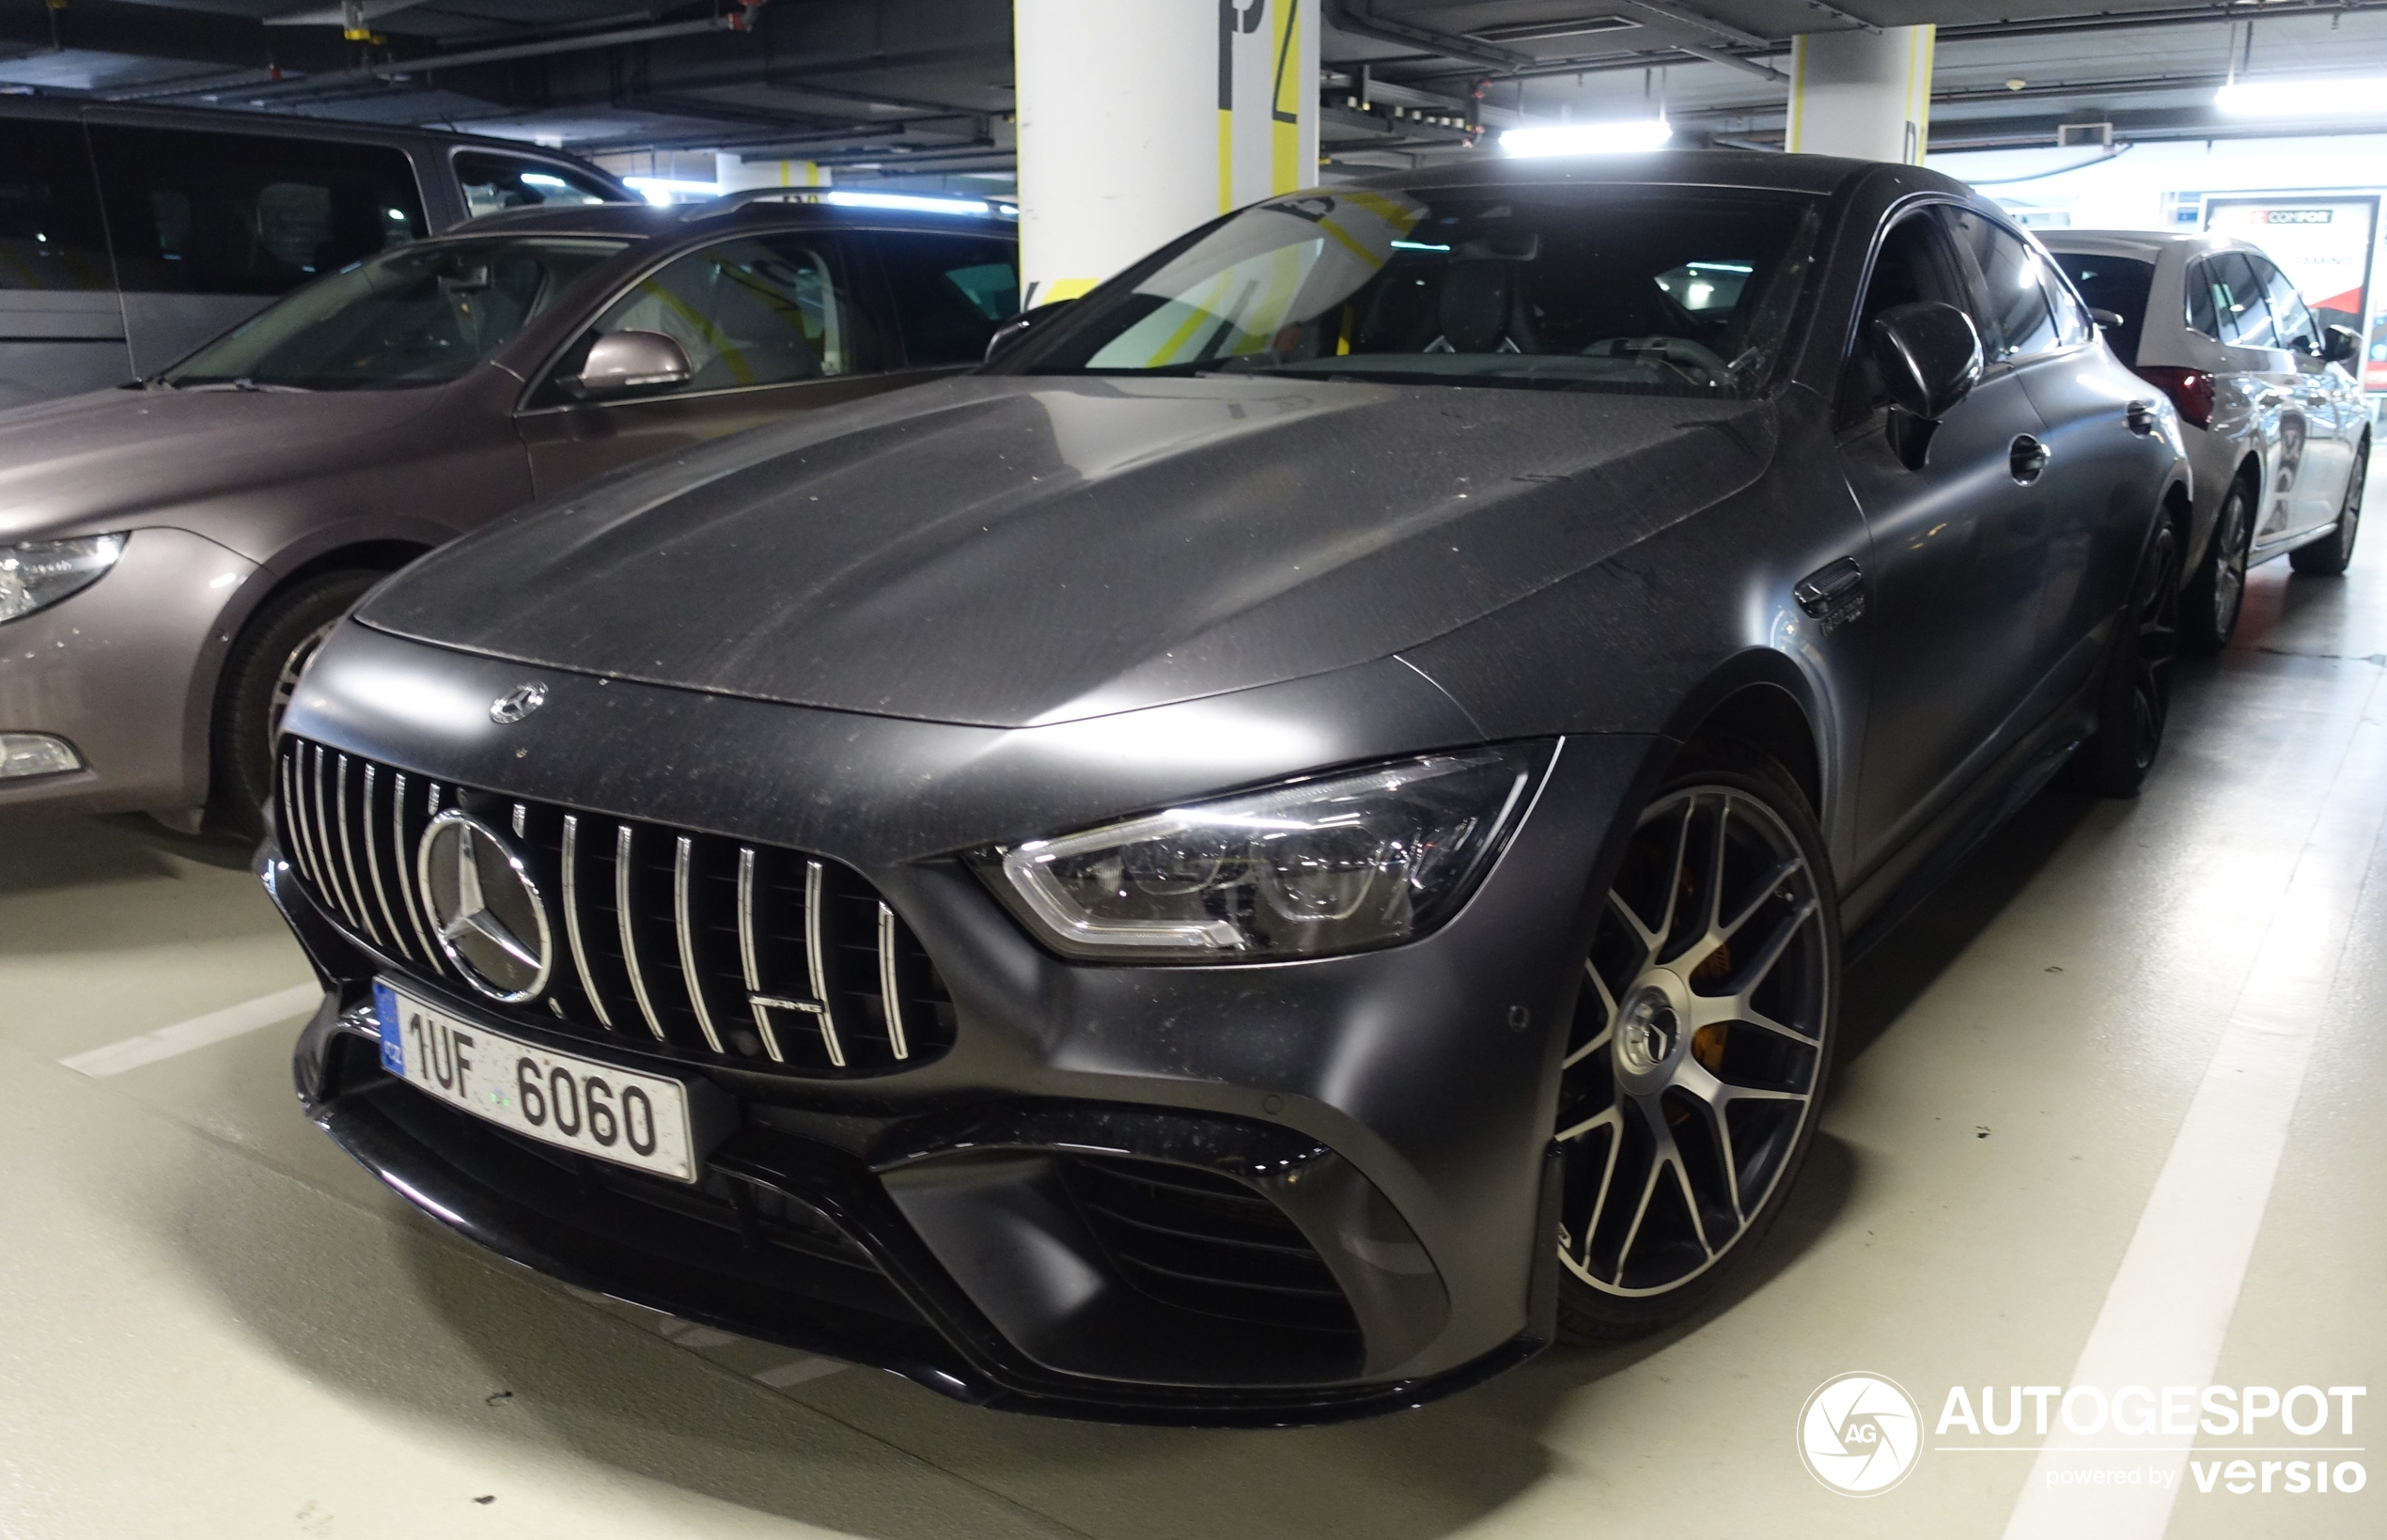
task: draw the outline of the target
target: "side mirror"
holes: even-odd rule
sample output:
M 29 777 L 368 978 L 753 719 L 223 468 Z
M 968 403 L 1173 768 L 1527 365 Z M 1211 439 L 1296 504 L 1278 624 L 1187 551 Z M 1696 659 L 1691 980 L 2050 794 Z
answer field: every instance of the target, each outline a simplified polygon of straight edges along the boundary
M 1889 433 L 1891 446 L 1909 469 L 1920 469 L 1927 459 L 1930 438 L 1939 422 L 1965 397 L 1979 380 L 1986 364 L 1979 335 L 1968 315 L 1944 302 L 1924 301 L 1893 306 L 1872 321 L 1868 341 L 1892 407 Z
M 1017 315 L 998 328 L 991 337 L 982 362 L 991 364 L 1003 354 L 1012 350 L 1033 331 L 1049 323 L 1053 317 L 1077 302 L 1072 298 L 1041 304 Z
M 681 344 L 664 333 L 641 330 L 627 330 L 600 336 L 593 344 L 578 376 L 571 381 L 582 397 L 597 398 L 679 385 L 691 379 L 694 370 Z
M 2124 328 L 2127 324 L 2126 318 L 2117 312 L 2103 308 L 2091 308 L 2090 313 L 2091 319 L 2099 329 L 2110 331 Z
M 2362 341 L 2360 334 L 2351 329 L 2341 325 L 2330 325 L 2324 329 L 2321 355 L 2326 362 L 2346 362 L 2358 356 L 2361 350 Z

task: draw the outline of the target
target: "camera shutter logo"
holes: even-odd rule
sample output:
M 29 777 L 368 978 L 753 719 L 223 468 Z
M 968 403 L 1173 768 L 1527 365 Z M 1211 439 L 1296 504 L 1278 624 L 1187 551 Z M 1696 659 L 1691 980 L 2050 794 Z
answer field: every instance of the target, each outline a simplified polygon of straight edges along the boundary
M 1914 1401 L 1895 1381 L 1869 1373 L 1849 1373 L 1828 1381 L 1812 1393 L 1799 1414 L 1797 1432 L 1802 1458 L 1817 1480 L 1836 1491 L 1858 1497 L 1874 1496 L 1896 1486 L 1910 1472 L 1921 1454 L 1921 1414 Z
M 490 708 L 489 715 L 492 722 L 502 725 L 509 725 L 519 723 L 545 703 L 547 689 L 542 683 L 533 681 L 519 686 L 494 701 Z
M 536 998 L 550 978 L 554 957 L 553 938 L 545 904 L 521 859 L 496 832 L 460 810 L 449 808 L 433 818 L 422 835 L 417 851 L 417 876 L 441 951 L 476 990 L 502 1003 L 518 1003 Z

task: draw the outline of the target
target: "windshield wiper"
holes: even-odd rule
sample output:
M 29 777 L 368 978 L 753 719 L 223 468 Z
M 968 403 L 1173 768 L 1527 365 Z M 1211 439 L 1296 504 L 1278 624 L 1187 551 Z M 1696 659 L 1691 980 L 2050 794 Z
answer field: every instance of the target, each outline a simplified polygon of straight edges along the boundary
M 273 382 L 259 382 L 247 377 L 226 380 L 204 380 L 179 384 L 168 384 L 165 388 L 195 392 L 283 393 L 304 394 L 312 393 L 307 387 Z

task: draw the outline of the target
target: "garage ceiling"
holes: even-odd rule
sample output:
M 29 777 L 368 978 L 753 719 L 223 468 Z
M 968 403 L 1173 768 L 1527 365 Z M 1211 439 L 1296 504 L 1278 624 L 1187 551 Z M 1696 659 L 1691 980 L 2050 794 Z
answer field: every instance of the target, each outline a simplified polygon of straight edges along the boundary
M 840 179 L 1007 179 L 1012 168 L 1010 0 L 782 0 L 640 8 L 619 0 L 0 0 L 0 90 L 453 126 L 605 153 L 727 149 L 757 159 L 803 158 L 837 167 Z M 1684 134 L 1750 144 L 1780 143 L 1790 35 L 1802 31 L 1937 22 L 1933 149 L 2054 144 L 2060 124 L 2110 122 L 2117 141 L 2282 132 L 2278 124 L 2220 117 L 2211 97 L 2226 77 L 2387 72 L 2387 0 L 2090 7 L 2085 0 L 1322 0 L 1326 154 L 1350 169 L 1468 153 L 1468 127 L 1665 113 Z M 2378 126 L 2348 114 L 2298 121 L 2297 132 Z

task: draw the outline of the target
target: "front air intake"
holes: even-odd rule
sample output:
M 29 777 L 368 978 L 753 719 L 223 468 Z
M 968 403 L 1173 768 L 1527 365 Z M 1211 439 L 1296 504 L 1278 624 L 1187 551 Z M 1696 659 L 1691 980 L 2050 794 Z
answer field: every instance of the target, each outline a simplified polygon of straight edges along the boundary
M 837 862 L 783 848 L 461 787 L 288 736 L 279 744 L 276 790 L 279 841 L 310 898 L 352 938 L 404 973 L 437 982 L 491 1016 L 585 1036 L 665 1046 L 683 1054 L 812 1077 L 873 1076 L 913 1068 L 944 1053 L 954 1042 L 954 1008 L 934 966 L 909 928 L 864 878 Z M 417 875 L 417 853 L 431 821 L 453 809 L 490 830 L 523 862 L 549 919 L 545 976 L 526 1000 L 491 999 L 438 940 L 440 925 Z

